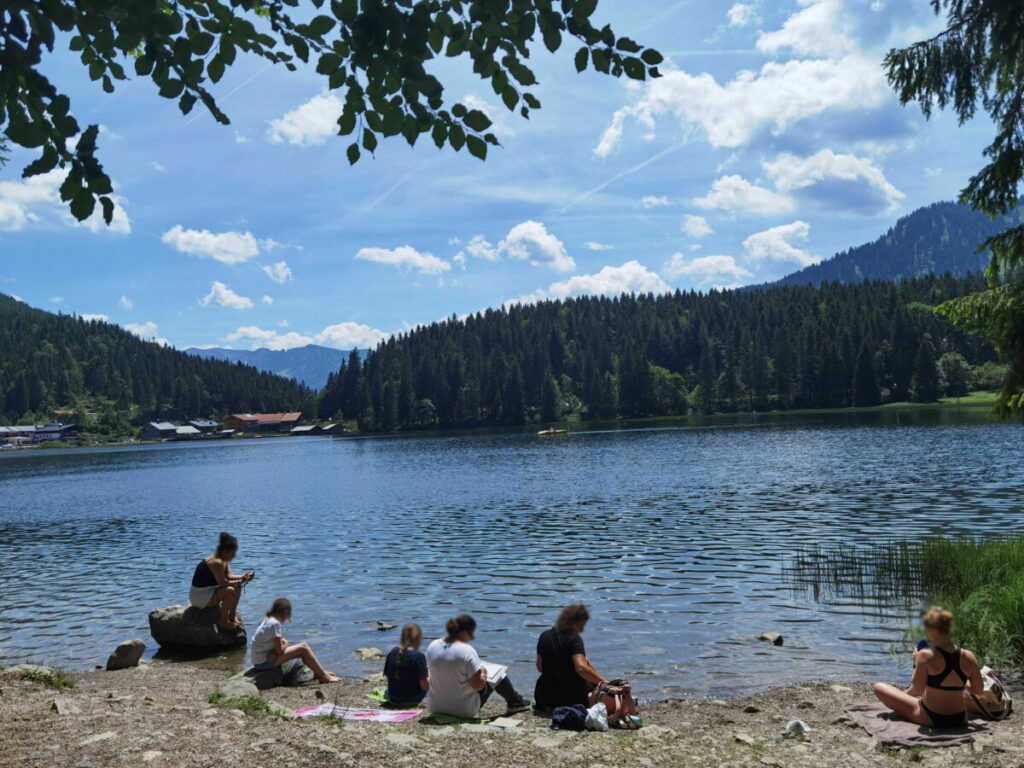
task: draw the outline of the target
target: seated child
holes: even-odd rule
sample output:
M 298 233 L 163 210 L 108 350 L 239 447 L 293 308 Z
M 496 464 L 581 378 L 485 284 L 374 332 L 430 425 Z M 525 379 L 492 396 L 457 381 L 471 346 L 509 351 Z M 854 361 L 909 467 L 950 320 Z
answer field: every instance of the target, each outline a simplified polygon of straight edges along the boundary
M 416 623 L 409 623 L 403 627 L 400 638 L 400 644 L 392 649 L 386 657 L 384 672 L 388 682 L 387 694 L 389 702 L 415 704 L 422 701 L 429 687 L 426 655 L 419 650 L 422 638 L 422 630 Z

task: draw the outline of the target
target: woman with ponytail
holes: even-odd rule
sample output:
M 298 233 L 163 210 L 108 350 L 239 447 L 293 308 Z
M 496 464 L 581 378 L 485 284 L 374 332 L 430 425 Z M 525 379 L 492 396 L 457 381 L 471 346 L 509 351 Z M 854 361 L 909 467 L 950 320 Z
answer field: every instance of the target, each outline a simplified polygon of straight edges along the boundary
M 400 639 L 400 643 L 390 651 L 385 662 L 384 673 L 388 681 L 387 693 L 388 701 L 397 704 L 416 704 L 422 701 L 429 687 L 426 655 L 419 650 L 422 638 L 422 631 L 419 625 L 410 622 L 402 628 Z
M 189 596 L 189 602 L 193 607 L 202 609 L 217 606 L 221 608 L 217 626 L 227 630 L 238 629 L 242 625 L 236 614 L 243 586 L 254 578 L 255 574 L 251 571 L 239 576 L 231 575 L 229 564 L 238 552 L 238 540 L 229 533 L 222 532 L 215 552 L 198 563 L 193 576 Z

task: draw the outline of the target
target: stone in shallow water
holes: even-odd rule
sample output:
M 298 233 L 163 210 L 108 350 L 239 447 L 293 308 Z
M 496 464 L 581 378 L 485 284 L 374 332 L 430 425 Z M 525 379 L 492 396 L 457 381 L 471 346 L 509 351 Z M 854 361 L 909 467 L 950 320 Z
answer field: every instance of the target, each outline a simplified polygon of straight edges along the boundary
M 177 605 L 154 610 L 149 615 L 150 632 L 156 642 L 163 647 L 220 649 L 246 646 L 247 638 L 244 626 L 236 630 L 226 630 L 216 626 L 221 611 L 218 607 L 199 609 L 189 606 Z
M 108 658 L 106 665 L 106 670 L 109 671 L 121 670 L 138 666 L 142 655 L 146 648 L 145 643 L 140 639 L 136 638 L 119 644 L 114 651 Z
M 784 638 L 780 633 L 774 632 L 765 632 L 759 636 L 759 640 L 770 643 L 776 646 L 782 646 L 784 642 Z
M 381 649 L 370 647 L 357 648 L 354 653 L 363 661 L 372 661 L 381 659 L 385 657 L 385 653 Z

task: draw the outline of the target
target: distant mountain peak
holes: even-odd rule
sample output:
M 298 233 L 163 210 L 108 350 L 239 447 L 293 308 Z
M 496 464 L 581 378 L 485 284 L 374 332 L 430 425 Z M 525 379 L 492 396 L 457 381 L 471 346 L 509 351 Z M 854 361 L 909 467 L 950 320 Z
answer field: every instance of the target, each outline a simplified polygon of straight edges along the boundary
M 253 366 L 260 370 L 295 379 L 316 390 L 323 389 L 329 375 L 339 369 L 342 362 L 348 358 L 350 351 L 331 348 L 312 344 L 285 350 L 273 350 L 266 348 L 251 350 L 225 348 L 221 347 L 201 348 L 191 347 L 185 350 L 186 353 L 202 357 L 237 362 Z M 361 357 L 365 358 L 369 350 L 360 350 Z

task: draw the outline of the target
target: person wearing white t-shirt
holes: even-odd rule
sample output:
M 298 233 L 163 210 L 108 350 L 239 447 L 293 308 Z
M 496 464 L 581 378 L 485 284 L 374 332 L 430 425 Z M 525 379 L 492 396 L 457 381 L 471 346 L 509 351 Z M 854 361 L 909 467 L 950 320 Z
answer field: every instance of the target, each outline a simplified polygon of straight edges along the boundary
M 530 709 L 530 702 L 516 691 L 507 675 L 503 675 L 498 681 L 487 680 L 487 671 L 470 642 L 474 639 L 476 623 L 472 616 L 462 615 L 448 621 L 446 625 L 447 637 L 433 641 L 426 650 L 429 680 L 429 687 L 426 703 L 426 710 L 433 714 L 443 714 L 466 719 L 475 718 L 492 693 L 496 692 L 507 701 L 506 716 Z
M 308 644 L 304 643 L 289 645 L 283 635 L 283 623 L 291 619 L 291 602 L 285 598 L 277 598 L 259 626 L 253 636 L 251 654 L 254 667 L 259 671 L 273 669 L 295 659 L 300 659 L 314 674 L 317 680 L 322 683 L 340 682 L 340 678 L 329 673 L 321 665 Z

